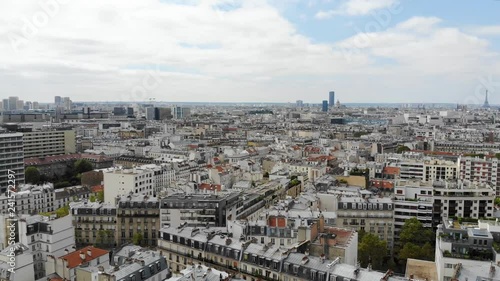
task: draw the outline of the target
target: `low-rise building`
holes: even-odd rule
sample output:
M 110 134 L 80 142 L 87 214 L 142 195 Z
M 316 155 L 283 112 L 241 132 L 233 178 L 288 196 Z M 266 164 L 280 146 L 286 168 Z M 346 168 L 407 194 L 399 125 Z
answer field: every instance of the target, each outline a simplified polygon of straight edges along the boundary
M 143 248 L 135 246 L 127 246 L 114 255 L 113 266 L 102 265 L 98 266 L 83 267 L 76 270 L 77 280 L 95 280 L 118 281 L 126 280 L 147 281 L 161 281 L 166 280 L 172 276 L 170 269 L 165 257 L 158 251 L 147 250 Z
M 159 248 L 163 250 L 173 270 L 177 273 L 193 264 L 200 263 L 215 269 L 225 271 L 235 276 L 248 280 L 253 280 L 263 279 L 272 281 L 283 280 L 311 281 L 350 280 L 366 281 L 381 280 L 398 280 L 390 276 L 390 272 L 384 273 L 366 270 L 359 267 L 341 263 L 339 258 L 332 261 L 323 256 L 319 257 L 313 257 L 303 253 L 294 252 L 294 249 L 288 250 L 272 245 L 258 244 L 253 241 L 243 241 L 224 232 L 226 228 L 195 228 L 185 227 L 177 228 L 169 227 L 160 229 L 160 237 L 158 243 Z
M 477 222 L 468 223 L 444 218 L 442 224 L 438 226 L 437 233 L 435 258 L 438 277 L 438 280 L 500 280 L 500 272 L 497 265 L 500 261 L 500 256 L 496 250 L 494 244 L 494 237 L 485 224 L 479 227 Z
M 75 281 L 78 280 L 77 273 L 78 268 L 84 268 L 94 266 L 109 266 L 109 252 L 105 250 L 93 247 L 94 246 L 89 246 L 72 252 L 66 251 L 66 254 L 60 257 L 49 256 L 46 267 L 48 272 L 54 273 L 63 280 Z
M 160 207 L 161 209 L 161 226 L 164 227 L 168 226 L 175 227 L 185 224 L 192 226 L 206 226 L 206 225 L 219 227 L 226 226 L 227 219 L 226 214 L 227 210 L 239 203 L 239 195 L 236 193 L 231 193 L 227 194 L 191 194 L 187 195 L 181 194 L 175 194 L 161 199 Z

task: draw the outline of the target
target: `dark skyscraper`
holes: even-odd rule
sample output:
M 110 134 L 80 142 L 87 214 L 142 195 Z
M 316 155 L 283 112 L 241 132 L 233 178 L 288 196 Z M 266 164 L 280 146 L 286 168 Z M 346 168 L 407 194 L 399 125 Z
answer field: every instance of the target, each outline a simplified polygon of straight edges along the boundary
M 54 101 L 55 105 L 59 105 L 62 104 L 62 100 L 61 96 L 55 96 Z
M 328 102 L 327 100 L 323 100 L 322 105 L 322 110 L 323 112 L 327 112 L 328 110 Z
M 332 107 L 335 105 L 335 93 L 334 91 L 330 91 L 329 94 L 329 106 Z

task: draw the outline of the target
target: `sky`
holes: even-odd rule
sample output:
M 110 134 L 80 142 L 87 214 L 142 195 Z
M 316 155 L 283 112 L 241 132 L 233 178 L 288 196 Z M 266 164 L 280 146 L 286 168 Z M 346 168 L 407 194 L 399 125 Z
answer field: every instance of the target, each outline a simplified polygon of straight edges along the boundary
M 482 104 L 488 89 L 490 104 L 500 104 L 500 1 L 439 0 L 164 0 L 86 0 L 24 0 L 20 1 L 0 1 L 0 98 L 16 96 L 25 101 L 53 102 L 54 96 L 69 96 L 74 101 L 112 101 L 137 102 L 150 100 L 180 102 L 291 102 L 320 103 L 328 98 L 328 91 L 334 91 L 340 103 L 443 103 Z

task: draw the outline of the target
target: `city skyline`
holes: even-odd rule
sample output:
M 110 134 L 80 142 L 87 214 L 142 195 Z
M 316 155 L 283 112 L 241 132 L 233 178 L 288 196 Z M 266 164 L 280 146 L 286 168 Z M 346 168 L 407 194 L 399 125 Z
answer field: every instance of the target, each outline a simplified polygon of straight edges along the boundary
M 0 32 L 6 35 L 0 42 L 2 61 L 0 87 L 3 96 L 18 96 L 25 100 L 51 101 L 54 95 L 69 96 L 76 101 L 144 101 L 151 97 L 167 101 L 288 102 L 303 100 L 307 103 L 320 103 L 334 89 L 342 103 L 380 102 L 385 103 L 437 103 L 484 104 L 485 89 L 489 89 L 489 104 L 499 104 L 498 94 L 500 87 L 499 39 L 500 31 L 496 16 L 500 8 L 499 1 L 486 1 L 479 3 L 443 1 L 431 4 L 412 1 L 378 0 L 314 1 L 233 1 L 229 0 L 171 1 L 150 1 L 137 3 L 130 1 L 103 3 L 96 1 L 82 3 L 61 1 L 10 3 L 1 3 L 0 16 L 7 24 L 0 26 Z

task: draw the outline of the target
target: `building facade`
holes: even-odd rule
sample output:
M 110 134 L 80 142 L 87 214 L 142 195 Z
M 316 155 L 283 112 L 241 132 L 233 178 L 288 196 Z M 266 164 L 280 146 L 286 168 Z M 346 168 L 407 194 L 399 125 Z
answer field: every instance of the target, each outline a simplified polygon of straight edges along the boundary
M 181 225 L 198 226 L 214 226 L 221 227 L 226 226 L 227 219 L 227 215 L 229 215 L 228 209 L 239 204 L 239 195 L 237 194 L 221 195 L 211 194 L 192 194 L 190 195 L 174 195 L 161 199 L 160 207 L 161 209 L 160 213 L 161 227 L 171 226 L 172 227 L 177 227 Z
M 24 158 L 40 157 L 64 154 L 71 154 L 76 152 L 76 136 L 74 130 L 48 130 L 46 131 L 39 131 L 25 132 L 23 133 L 24 141 Z
M 7 189 L 10 184 L 16 186 L 20 184 L 24 183 L 24 164 L 23 160 L 24 156 L 23 147 L 23 135 L 20 133 L 10 133 L 4 134 L 0 133 L 0 193 L 4 193 Z M 9 178 L 9 174 L 11 174 L 14 176 Z
M 116 229 L 116 233 L 115 237 L 117 245 L 120 246 L 129 243 L 134 242 L 143 246 L 156 246 L 157 242 L 157 234 L 160 227 L 160 204 L 157 198 L 153 196 L 132 194 L 133 195 L 123 196 L 116 199 L 117 208 Z
M 77 247 L 92 245 L 107 249 L 109 248 L 116 247 L 116 235 L 117 211 L 115 206 L 107 203 L 93 202 L 85 201 L 81 202 L 77 202 L 70 204 L 73 225 L 75 229 L 75 240 Z

